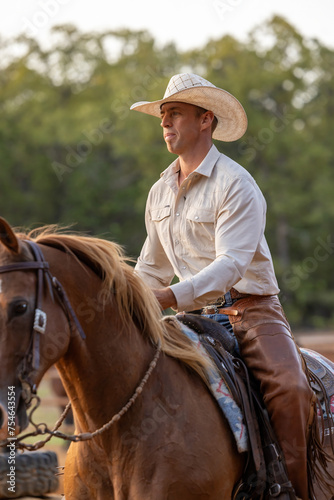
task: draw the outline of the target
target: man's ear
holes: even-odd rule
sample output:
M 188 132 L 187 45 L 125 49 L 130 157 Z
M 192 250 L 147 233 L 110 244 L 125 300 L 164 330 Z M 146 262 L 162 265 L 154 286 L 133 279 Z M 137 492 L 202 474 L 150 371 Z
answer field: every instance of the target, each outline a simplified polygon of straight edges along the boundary
M 211 129 L 212 124 L 215 117 L 213 112 L 211 111 L 207 111 L 201 115 L 202 125 L 202 130 L 209 128 Z
M 12 229 L 11 227 L 8 223 L 4 218 L 0 217 L 0 243 L 2 243 L 6 248 L 12 252 L 17 253 L 19 253 L 19 241 Z

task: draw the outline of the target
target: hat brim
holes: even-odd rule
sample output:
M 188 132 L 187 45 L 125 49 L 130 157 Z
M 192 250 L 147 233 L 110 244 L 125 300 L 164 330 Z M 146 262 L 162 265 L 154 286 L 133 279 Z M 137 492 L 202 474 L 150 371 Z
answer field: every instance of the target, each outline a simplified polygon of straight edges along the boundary
M 234 141 L 242 137 L 246 131 L 247 127 L 247 116 L 243 107 L 235 97 L 226 91 L 217 87 L 201 86 L 183 90 L 163 99 L 151 102 L 145 101 L 138 102 L 132 105 L 130 109 L 145 113 L 153 116 L 160 117 L 160 109 L 162 104 L 169 102 L 181 102 L 191 104 L 212 111 L 218 120 L 217 126 L 213 134 L 213 139 L 228 142 Z

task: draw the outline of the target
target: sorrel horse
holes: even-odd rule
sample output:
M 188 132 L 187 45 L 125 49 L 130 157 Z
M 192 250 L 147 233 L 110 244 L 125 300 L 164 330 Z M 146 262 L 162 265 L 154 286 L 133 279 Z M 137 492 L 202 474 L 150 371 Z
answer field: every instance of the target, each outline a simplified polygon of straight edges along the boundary
M 161 314 L 153 294 L 135 274 L 117 244 L 100 239 L 59 233 L 52 226 L 28 235 L 14 232 L 6 221 L 0 217 L 0 441 L 8 438 L 9 432 L 17 435 L 28 426 L 26 407 L 47 369 L 52 365 L 56 365 L 72 404 L 76 430 L 82 439 L 69 447 L 65 467 L 65 495 L 67 500 L 227 500 L 232 498 L 234 488 L 243 474 L 246 457 L 238 452 L 229 426 L 207 388 L 205 372 L 209 361 L 171 324 L 160 321 Z M 15 419 L 9 409 L 9 397 L 16 396 Z M 318 491 L 316 500 L 329 500 Z
M 15 233 L 4 219 L 0 219 L 0 267 L 9 266 L 0 275 L 0 335 L 1 340 L 0 367 L 1 439 L 7 438 L 9 427 L 17 434 L 27 426 L 26 401 L 27 384 L 34 390 L 49 367 L 55 363 L 72 404 L 75 421 L 76 433 L 88 433 L 100 428 L 116 414 L 120 412 L 119 419 L 105 432 L 90 440 L 71 444 L 66 458 L 64 483 L 66 500 L 99 500 L 159 500 L 219 500 L 231 498 L 233 489 L 242 474 L 245 457 L 238 453 L 231 431 L 206 386 L 204 372 L 206 362 L 186 337 L 182 337 L 175 328 L 160 321 L 161 314 L 152 293 L 136 276 L 117 244 L 94 238 L 56 234 L 49 229 L 34 237 Z M 142 381 L 153 359 L 156 365 L 133 405 L 123 415 L 120 410 L 125 407 Z M 7 412 L 8 393 L 14 390 L 16 394 L 16 421 Z M 67 293 L 69 302 L 57 290 L 57 281 L 49 282 L 50 290 L 45 283 L 51 275 L 60 281 Z M 37 269 L 36 253 L 41 251 L 50 268 L 44 263 Z M 85 333 L 84 339 L 74 322 L 71 305 Z M 37 244 L 37 250 L 26 241 L 33 239 Z

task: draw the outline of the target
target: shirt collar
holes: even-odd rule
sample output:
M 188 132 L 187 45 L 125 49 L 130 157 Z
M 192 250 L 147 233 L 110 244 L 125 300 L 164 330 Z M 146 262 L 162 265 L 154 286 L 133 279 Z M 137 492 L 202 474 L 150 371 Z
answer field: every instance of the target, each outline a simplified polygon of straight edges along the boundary
M 210 177 L 213 169 L 220 155 L 220 153 L 216 147 L 213 143 L 209 151 L 206 156 L 201 163 L 196 169 L 195 171 L 198 173 L 207 177 Z
M 161 171 L 160 177 L 164 177 L 164 179 L 165 181 L 170 178 L 175 176 L 180 171 L 179 160 L 178 158 L 172 162 L 162 173 Z
M 216 147 L 213 143 L 210 149 L 206 156 L 194 172 L 198 173 L 207 177 L 210 177 L 213 169 L 220 155 L 220 153 Z M 167 181 L 174 181 L 180 169 L 178 157 L 174 162 L 169 165 L 160 175 L 160 177 L 164 177 L 164 181 L 168 183 Z

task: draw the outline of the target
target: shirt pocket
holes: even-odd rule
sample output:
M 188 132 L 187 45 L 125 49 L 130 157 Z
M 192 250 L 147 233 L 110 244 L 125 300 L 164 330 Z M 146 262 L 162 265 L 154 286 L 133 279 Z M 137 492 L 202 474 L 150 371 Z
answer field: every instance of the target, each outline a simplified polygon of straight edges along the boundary
M 169 230 L 169 226 L 171 217 L 171 208 L 170 206 L 164 207 L 151 209 L 150 213 L 152 222 L 155 226 L 156 230 L 162 244 L 164 244 L 167 238 Z
M 150 214 L 151 214 L 151 218 L 153 222 L 160 222 L 168 217 L 170 217 L 171 213 L 171 207 L 164 207 L 160 208 L 157 208 L 151 209 Z
M 215 218 L 215 213 L 211 210 L 200 208 L 191 208 L 187 211 L 186 218 L 186 232 L 189 243 L 196 249 L 207 250 L 209 254 L 214 251 Z

